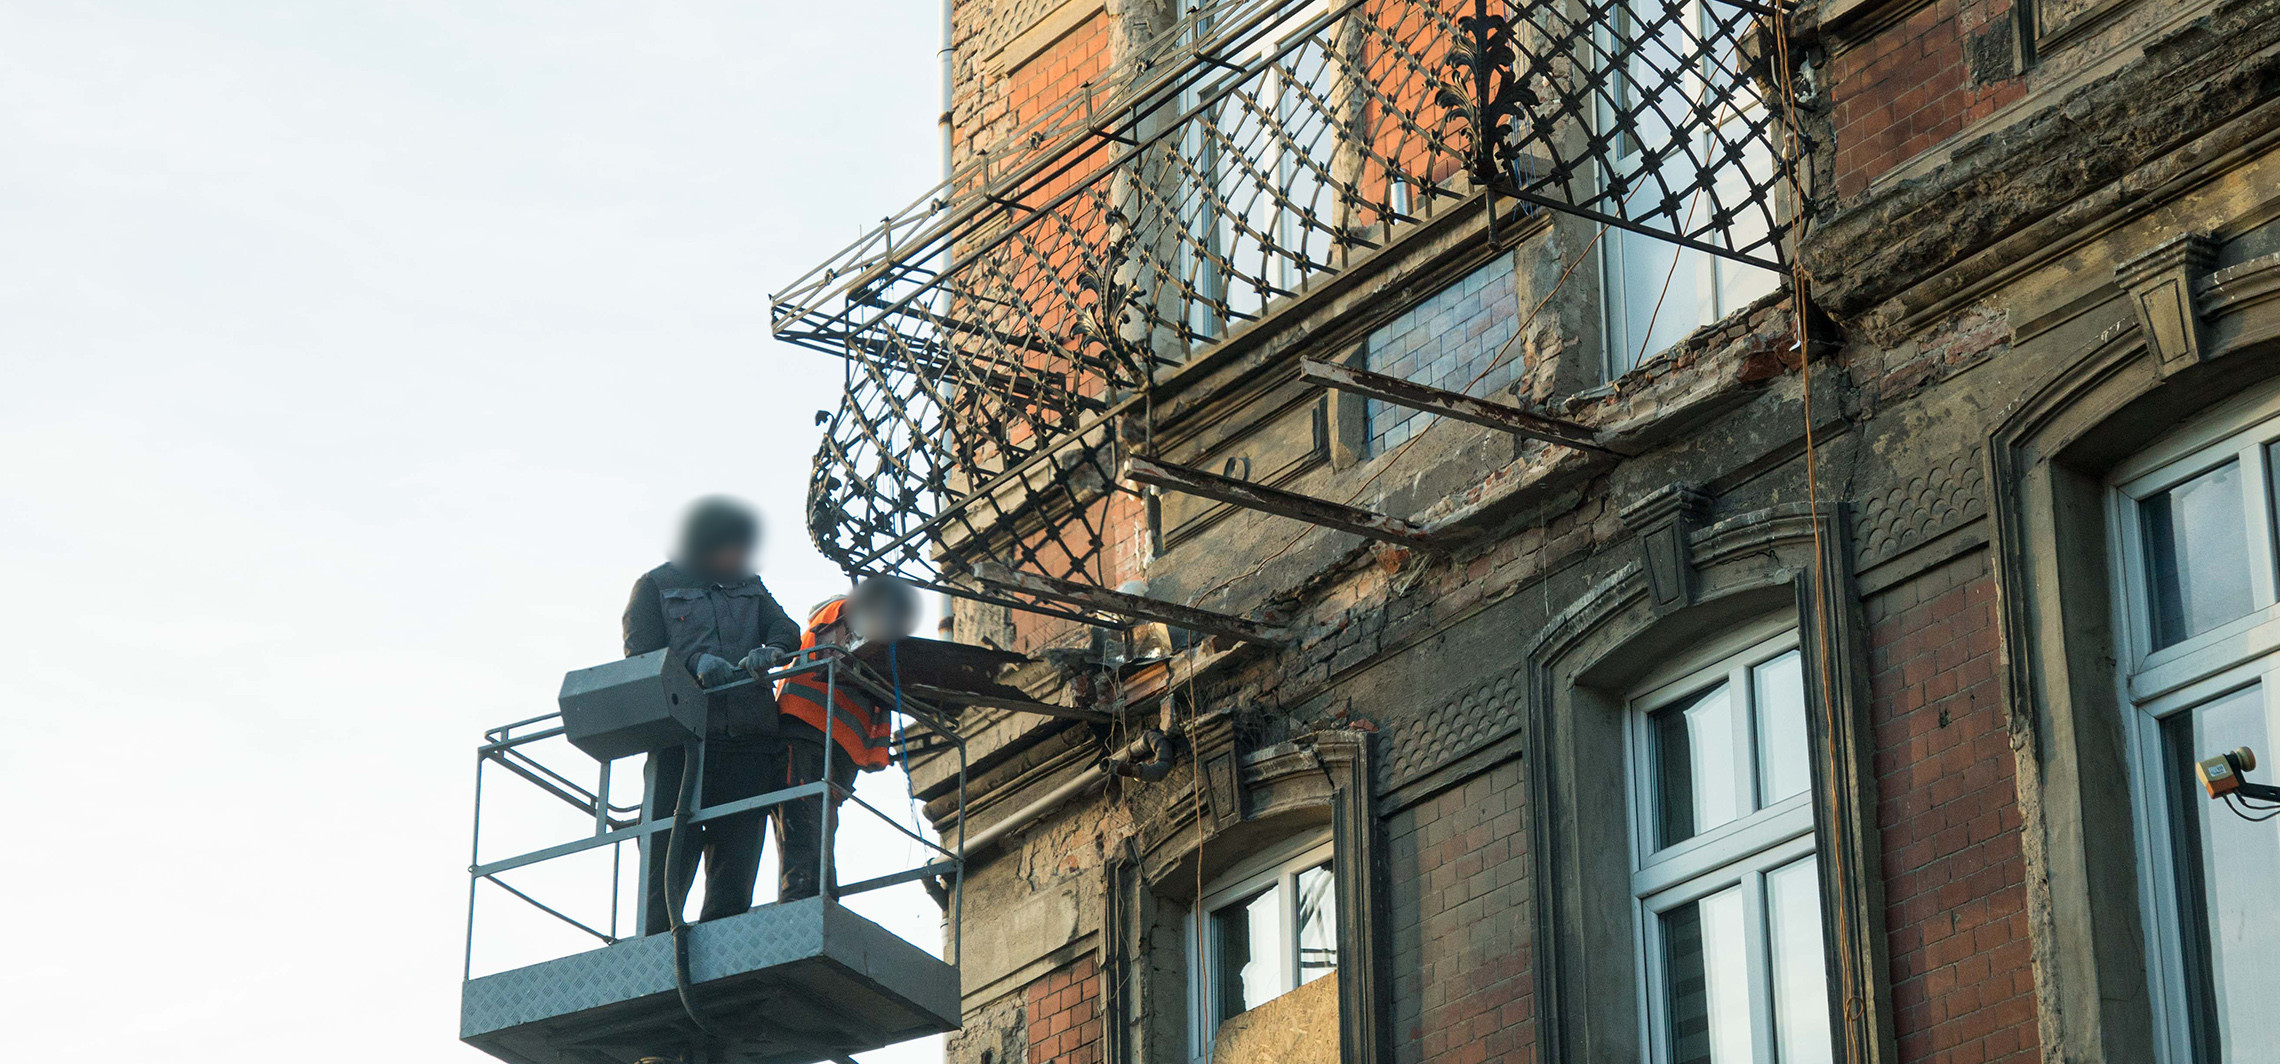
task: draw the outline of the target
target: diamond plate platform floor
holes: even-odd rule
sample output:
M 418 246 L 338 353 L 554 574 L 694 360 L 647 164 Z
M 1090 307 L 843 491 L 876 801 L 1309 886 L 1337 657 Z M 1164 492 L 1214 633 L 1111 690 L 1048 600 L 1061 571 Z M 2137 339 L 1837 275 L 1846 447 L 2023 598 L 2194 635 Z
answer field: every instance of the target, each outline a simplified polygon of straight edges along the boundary
M 719 1038 L 710 1040 L 687 1017 L 676 993 L 670 935 L 651 936 L 468 981 L 463 986 L 461 1039 L 511 1064 L 631 1064 L 643 1058 L 687 1059 L 700 1046 L 708 1064 L 809 1064 L 959 1027 L 960 994 L 957 970 L 834 902 L 818 898 L 764 906 L 738 916 L 695 924 L 689 934 L 691 978 L 697 1009 Z

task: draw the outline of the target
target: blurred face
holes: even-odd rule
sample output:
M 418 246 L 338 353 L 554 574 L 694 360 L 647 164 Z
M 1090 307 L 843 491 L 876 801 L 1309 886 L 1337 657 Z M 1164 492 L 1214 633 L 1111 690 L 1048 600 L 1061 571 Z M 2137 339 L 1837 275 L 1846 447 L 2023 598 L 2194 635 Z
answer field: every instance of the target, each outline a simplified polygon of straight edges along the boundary
M 731 544 L 722 546 L 703 556 L 700 562 L 708 574 L 719 576 L 741 575 L 749 571 L 751 549 L 748 545 Z

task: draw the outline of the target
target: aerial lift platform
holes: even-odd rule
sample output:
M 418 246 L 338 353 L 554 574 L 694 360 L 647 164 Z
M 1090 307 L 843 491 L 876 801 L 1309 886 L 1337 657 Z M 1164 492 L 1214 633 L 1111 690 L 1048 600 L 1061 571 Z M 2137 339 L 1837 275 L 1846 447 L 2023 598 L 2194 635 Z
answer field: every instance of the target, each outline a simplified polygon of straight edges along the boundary
M 620 929 L 636 925 L 649 859 L 662 860 L 677 818 L 650 819 L 643 803 L 611 804 L 610 772 L 619 759 L 675 745 L 687 746 L 702 780 L 704 692 L 668 652 L 662 651 L 568 674 L 557 712 L 489 730 L 479 748 L 460 1038 L 510 1064 L 847 1064 L 855 1054 L 961 1026 L 957 946 L 962 903 L 963 831 L 945 847 L 830 782 L 814 782 L 712 807 L 689 802 L 681 826 L 834 793 L 846 804 L 816 802 L 826 817 L 862 810 L 914 839 L 923 858 L 916 865 L 837 887 L 826 874 L 820 896 L 762 904 L 742 914 L 644 935 Z M 821 646 L 802 651 L 781 669 L 746 684 L 820 673 L 829 688 L 853 687 L 896 708 L 935 746 L 955 749 L 960 760 L 958 803 L 963 813 L 965 741 L 936 703 L 910 697 L 900 683 L 914 672 L 947 690 L 993 671 L 992 651 L 908 638 L 890 648 Z M 478 900 L 488 893 L 528 907 L 600 942 L 596 947 L 477 976 Z M 506 856 L 485 858 L 485 811 L 503 792 L 570 806 L 590 828 L 577 837 Z M 918 881 L 944 908 L 944 951 L 939 958 L 844 905 L 851 896 Z M 591 867 L 607 849 L 607 919 L 584 918 L 529 879 L 580 857 Z M 629 889 L 624 848 L 649 838 L 658 842 L 640 847 Z M 502 771 L 518 786 L 485 792 L 485 777 Z M 828 823 L 821 859 L 827 872 L 834 861 Z

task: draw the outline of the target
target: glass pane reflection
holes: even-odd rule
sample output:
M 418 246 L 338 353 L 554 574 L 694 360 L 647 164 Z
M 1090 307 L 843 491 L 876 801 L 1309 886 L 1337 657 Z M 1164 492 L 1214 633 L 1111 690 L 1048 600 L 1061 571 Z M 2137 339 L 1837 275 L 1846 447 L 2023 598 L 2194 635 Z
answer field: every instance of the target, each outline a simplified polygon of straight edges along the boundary
M 1810 783 L 1805 694 L 1800 652 L 1792 650 L 1754 667 L 1753 678 L 1755 690 L 1759 752 L 1761 807 L 1772 805 L 1807 790 Z
M 2196 1038 L 2207 1055 L 2231 1064 L 2280 1062 L 2280 1042 L 2273 1039 L 2267 1016 L 2280 994 L 2280 901 L 2273 885 L 2280 882 L 2280 820 L 2252 823 L 2204 793 L 2194 770 L 2196 760 L 2246 745 L 2267 756 L 2274 755 L 2263 689 L 2251 686 L 2172 717 L 2163 724 L 2172 767 L 2179 896 L 2190 941 L 2188 982 L 2195 1013 Z
M 1659 711 L 1651 717 L 1657 768 L 1658 846 L 1667 847 L 1736 818 L 1744 812 L 1746 783 L 1737 770 L 1735 708 L 1728 685 L 1721 684 L 1691 701 Z
M 1833 1035 L 1831 1030 L 1816 858 L 1809 857 L 1767 873 L 1766 882 L 1776 1045 L 1780 1064 L 1826 1064 L 1833 1060 Z
M 1742 1064 L 1752 1059 L 1749 1000 L 1748 953 L 1742 888 L 1736 886 L 1666 912 L 1662 917 L 1665 956 L 1665 996 L 1674 1064 Z
M 1328 863 L 1301 872 L 1296 876 L 1298 925 L 1298 982 L 1302 985 L 1331 972 L 1337 968 L 1336 902 L 1331 867 Z
M 1220 1021 L 1235 1016 L 1279 994 L 1280 974 L 1275 945 L 1278 931 L 1278 900 L 1276 891 L 1271 888 L 1251 898 L 1214 911 L 1212 918 L 1216 957 L 1214 987 Z
M 2233 460 L 2139 502 L 2155 649 L 2166 647 L 2247 614 L 2251 605 L 2247 577 L 2247 522 L 2239 462 Z

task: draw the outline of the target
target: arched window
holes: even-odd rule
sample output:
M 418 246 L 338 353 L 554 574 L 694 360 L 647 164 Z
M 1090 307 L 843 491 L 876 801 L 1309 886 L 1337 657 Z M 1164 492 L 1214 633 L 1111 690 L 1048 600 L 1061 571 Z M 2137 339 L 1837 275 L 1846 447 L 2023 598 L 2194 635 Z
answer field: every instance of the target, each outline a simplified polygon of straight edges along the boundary
M 1660 1064 L 1811 1064 L 1840 1056 L 1857 1063 L 1895 1060 L 1884 903 L 1872 874 L 1880 867 L 1865 666 L 1870 650 L 1841 556 L 1822 547 L 1843 540 L 1837 521 L 1802 504 L 1732 514 L 1707 529 L 1658 528 L 1643 518 L 1639 559 L 1593 584 L 1537 636 L 1529 648 L 1530 845 L 1537 903 L 1533 964 L 1544 1058 Z
M 1769 1060 L 1802 1064 L 1832 1060 L 1821 897 L 1813 825 L 1805 675 L 1794 624 L 1786 618 L 1716 640 L 1640 685 L 1629 698 L 1627 727 L 1633 852 L 1630 888 L 1638 907 L 1639 968 L 1650 1060 L 1672 1064 L 1729 1064 Z

